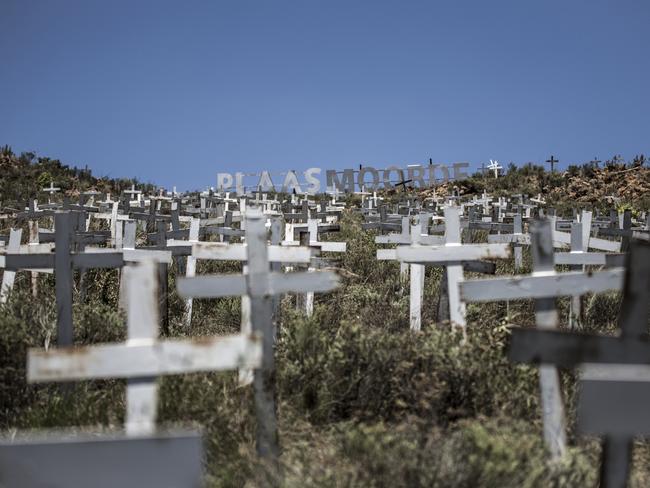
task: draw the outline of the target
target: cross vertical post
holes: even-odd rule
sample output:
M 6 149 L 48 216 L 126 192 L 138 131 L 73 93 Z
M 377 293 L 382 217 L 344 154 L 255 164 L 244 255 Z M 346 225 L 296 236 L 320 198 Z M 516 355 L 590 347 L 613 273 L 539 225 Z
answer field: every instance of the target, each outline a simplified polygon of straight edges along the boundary
M 158 309 L 156 301 L 156 285 L 155 266 L 152 261 L 145 261 L 138 267 L 125 267 L 123 273 L 128 297 L 127 322 L 127 345 L 152 344 L 158 337 Z M 145 376 L 127 379 L 126 405 L 126 429 L 127 435 L 146 435 L 155 433 L 158 395 L 158 388 L 156 377 Z
M 57 308 L 57 323 L 58 337 L 57 342 L 59 346 L 71 346 L 73 342 L 72 291 L 72 279 L 71 240 L 71 213 L 55 213 L 55 220 L 56 231 L 55 238 L 55 289 Z
M 566 453 L 566 429 L 560 383 L 559 374 L 555 365 L 549 364 L 540 364 L 539 370 L 544 432 L 544 437 L 554 459 L 558 459 Z M 533 261 L 533 276 L 539 276 L 554 272 L 553 249 L 552 234 L 550 230 L 550 221 L 541 221 L 534 224 L 531 228 L 531 250 Z M 554 297 L 535 298 L 535 308 L 536 326 L 540 329 L 552 329 L 558 326 L 558 316 Z
M 168 263 L 161 262 L 157 264 L 158 279 L 159 293 L 158 297 L 160 310 L 160 315 L 162 322 L 162 329 L 166 334 L 169 330 L 168 299 Z M 166 247 L 166 223 L 163 221 L 157 221 L 157 246 L 163 249 Z
M 253 387 L 255 394 L 255 408 L 258 420 L 256 437 L 258 453 L 262 458 L 269 459 L 275 464 L 279 456 L 276 408 L 274 344 L 273 336 L 272 303 L 269 291 L 269 265 L 266 236 L 265 222 L 261 213 L 250 211 L 247 217 L 247 259 L 249 272 L 246 276 L 248 293 L 250 297 L 250 301 L 253 331 L 262 334 L 262 365 L 254 371 Z
M 421 331 L 421 306 L 423 297 L 423 293 L 425 274 L 425 266 L 422 264 L 412 263 L 410 266 L 410 329 L 414 331 Z M 412 244 L 418 245 L 420 241 L 421 229 L 421 225 L 411 225 Z
M 523 265 L 522 249 L 522 245 L 517 243 L 513 243 L 514 253 L 514 262 L 515 272 L 521 269 Z M 523 235 L 522 215 L 519 211 L 514 217 L 513 226 L 513 234 L 518 235 Z
M 463 280 L 463 268 L 461 262 L 451 262 L 446 266 L 448 294 L 449 298 L 450 321 L 455 324 L 464 328 L 466 324 L 465 317 L 466 311 L 466 307 L 464 302 L 460 300 L 458 283 Z M 461 241 L 460 215 L 458 207 L 445 207 L 445 246 L 461 246 Z
M 199 238 L 200 220 L 196 218 L 191 218 L 188 241 L 193 242 L 198 242 Z M 193 304 L 193 297 L 187 297 L 185 305 L 185 326 L 190 329 L 191 325 Z M 187 277 L 193 277 L 196 273 L 196 258 L 190 254 L 187 258 L 186 264 L 185 275 Z
M 15 279 L 16 271 L 6 270 L 3 273 L 2 281 L 0 287 L 0 303 L 6 303 L 9 294 L 13 288 Z M 20 244 L 22 233 L 22 229 L 11 229 L 8 244 L 6 249 L 8 253 L 19 253 L 20 249 Z
M 554 171 L 555 163 L 559 162 L 559 160 L 554 158 L 554 157 L 552 154 L 549 159 L 545 161 L 548 163 L 550 163 L 551 169 L 551 173 L 555 172 Z

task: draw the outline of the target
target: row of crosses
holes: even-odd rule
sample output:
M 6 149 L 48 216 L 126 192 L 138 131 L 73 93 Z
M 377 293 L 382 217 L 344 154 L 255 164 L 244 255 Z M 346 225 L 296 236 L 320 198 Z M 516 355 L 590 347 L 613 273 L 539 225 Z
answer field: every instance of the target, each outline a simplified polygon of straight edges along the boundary
M 231 296 L 246 296 L 249 304 L 250 328 L 232 336 L 166 340 L 161 340 L 158 301 L 157 263 L 149 258 L 123 268 L 126 291 L 127 341 L 122 344 L 104 344 L 73 347 L 70 337 L 64 336 L 56 348 L 29 350 L 27 373 L 29 382 L 64 382 L 111 378 L 127 379 L 125 438 L 88 439 L 82 438 L 68 442 L 67 446 L 76 446 L 75 452 L 85 450 L 81 457 L 88 460 L 88 466 L 98 466 L 98 458 L 109 449 L 124 449 L 133 455 L 133 445 L 148 449 L 141 457 L 158 456 L 168 464 L 161 470 L 169 476 L 165 486 L 196 486 L 200 477 L 200 438 L 197 432 L 166 434 L 157 432 L 158 376 L 204 371 L 242 370 L 251 372 L 257 425 L 257 449 L 260 456 L 278 469 L 279 444 L 276 418 L 274 344 L 277 325 L 273 308 L 274 296 L 287 293 L 328 292 L 337 286 L 338 276 L 331 271 L 281 273 L 272 269 L 272 261 L 309 262 L 312 251 L 306 248 L 267 245 L 266 217 L 255 209 L 249 209 L 246 216 L 246 244 L 205 243 L 196 257 L 214 257 L 215 252 L 246 261 L 247 273 L 239 275 L 211 275 L 180 278 L 177 284 L 179 294 L 186 298 L 207 298 Z M 57 459 L 57 466 L 47 461 L 60 445 L 37 440 L 20 445 L 0 444 L 0 465 L 4 466 L 3 479 L 18 483 L 25 482 L 32 474 L 30 463 L 37 459 L 52 467 L 47 473 L 48 483 L 62 482 L 61 486 L 122 486 L 151 486 L 152 478 L 160 481 L 159 474 L 147 473 L 122 456 L 116 456 L 130 466 L 129 478 L 104 468 L 92 473 L 73 469 L 71 463 L 78 463 L 78 459 Z M 66 225 L 69 214 L 56 214 L 59 233 L 69 236 Z M 82 254 L 66 254 L 68 260 L 84 264 L 88 258 Z M 57 273 L 64 274 L 60 256 L 40 265 L 58 265 Z M 110 265 L 109 253 L 97 253 L 94 257 L 104 257 Z M 21 459 L 10 467 L 4 462 L 8 459 Z M 197 454 L 188 459 L 188 451 Z M 65 282 L 59 274 L 57 281 Z

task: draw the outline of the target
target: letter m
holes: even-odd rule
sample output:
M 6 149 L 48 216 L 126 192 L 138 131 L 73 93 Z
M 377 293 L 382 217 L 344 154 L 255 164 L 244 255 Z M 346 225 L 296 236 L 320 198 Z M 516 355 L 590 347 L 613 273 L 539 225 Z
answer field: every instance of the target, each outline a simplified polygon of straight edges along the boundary
M 341 180 L 339 178 L 336 170 L 326 170 L 327 187 L 336 190 L 345 192 L 350 193 L 354 192 L 355 187 L 354 178 L 354 169 L 347 169 L 342 172 Z

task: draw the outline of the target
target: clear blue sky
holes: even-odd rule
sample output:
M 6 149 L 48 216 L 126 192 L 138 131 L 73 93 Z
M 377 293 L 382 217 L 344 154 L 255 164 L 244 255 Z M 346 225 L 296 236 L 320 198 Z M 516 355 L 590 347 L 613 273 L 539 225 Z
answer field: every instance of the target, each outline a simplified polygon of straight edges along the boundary
M 214 185 L 217 172 L 355 167 L 360 163 L 378 166 L 424 162 L 430 157 L 439 162 L 467 161 L 476 166 L 492 157 L 503 163 L 546 160 L 552 152 L 564 164 L 620 154 L 627 159 L 650 148 L 650 0 L 476 1 L 314 1 L 109 1 L 1 0 L 0 11 L 0 142 L 20 151 L 29 150 L 79 166 L 88 165 L 98 176 L 133 177 L 183 189 Z

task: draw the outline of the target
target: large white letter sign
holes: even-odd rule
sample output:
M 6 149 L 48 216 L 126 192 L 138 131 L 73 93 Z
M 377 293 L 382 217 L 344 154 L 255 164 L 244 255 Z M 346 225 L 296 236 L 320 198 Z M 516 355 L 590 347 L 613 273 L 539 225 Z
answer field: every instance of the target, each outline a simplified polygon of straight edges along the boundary
M 413 183 L 417 182 L 419 188 L 423 188 L 427 187 L 424 177 L 424 169 L 422 165 L 408 165 L 407 169 L 408 171 L 408 178 L 406 179 L 412 180 Z
M 383 179 L 384 187 L 388 189 L 393 187 L 390 181 L 390 174 L 392 170 L 398 173 L 399 183 L 404 181 L 404 173 L 402 169 L 396 166 L 389 166 L 388 168 L 384 169 L 383 174 Z
M 342 178 L 339 180 L 336 170 L 327 170 L 326 174 L 327 180 L 327 186 L 335 190 L 351 193 L 355 190 L 354 174 L 354 170 L 350 169 L 345 169 L 342 173 Z
M 298 193 L 303 193 L 299 183 L 295 172 L 292 170 L 288 171 L 283 182 L 282 191 L 287 193 L 291 193 L 295 190 Z
M 360 169 L 357 182 L 360 189 L 364 188 L 368 191 L 372 191 L 378 189 L 379 183 L 379 172 L 375 168 L 367 166 Z M 365 183 L 364 179 L 366 173 L 371 173 L 372 177 L 372 182 Z
M 236 172 L 235 175 L 235 181 L 236 191 L 237 195 L 244 195 L 245 191 L 243 179 L 244 177 L 244 173 L 240 172 Z
M 429 186 L 435 186 L 436 182 L 435 170 L 440 169 L 442 176 L 440 183 L 445 183 L 449 181 L 449 170 L 447 166 L 440 164 L 429 164 Z
M 258 188 L 263 192 L 267 192 L 275 190 L 274 185 L 271 179 L 270 173 L 266 170 L 261 172 L 260 178 L 258 184 Z
M 306 190 L 306 193 L 313 195 L 317 194 L 320 190 L 321 183 L 320 180 L 316 175 L 320 175 L 322 169 L 314 167 L 315 168 L 309 168 L 304 172 L 304 176 L 306 180 L 309 185 Z
M 453 179 L 456 180 L 465 179 L 469 177 L 468 173 L 465 172 L 460 169 L 463 168 L 469 168 L 469 163 L 463 162 L 453 163 Z
M 229 173 L 217 173 L 217 190 L 226 190 L 232 187 L 233 183 L 233 176 Z

